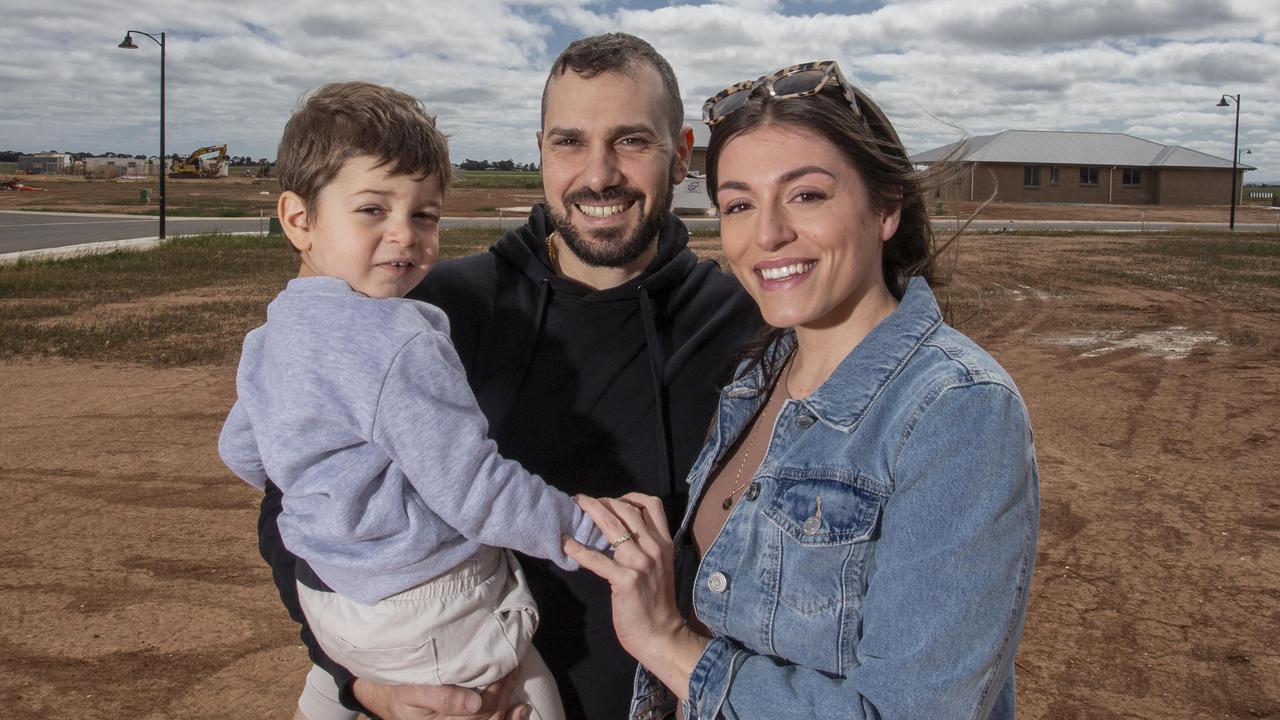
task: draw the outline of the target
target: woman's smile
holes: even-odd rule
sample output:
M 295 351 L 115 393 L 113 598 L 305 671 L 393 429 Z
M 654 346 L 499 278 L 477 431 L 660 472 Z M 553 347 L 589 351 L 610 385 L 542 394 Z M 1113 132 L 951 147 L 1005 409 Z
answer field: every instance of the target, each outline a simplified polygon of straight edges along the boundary
M 801 260 L 783 259 L 758 263 L 755 268 L 755 272 L 759 276 L 762 289 L 767 291 L 787 289 L 803 282 L 809 278 L 813 269 L 817 266 L 817 260 Z

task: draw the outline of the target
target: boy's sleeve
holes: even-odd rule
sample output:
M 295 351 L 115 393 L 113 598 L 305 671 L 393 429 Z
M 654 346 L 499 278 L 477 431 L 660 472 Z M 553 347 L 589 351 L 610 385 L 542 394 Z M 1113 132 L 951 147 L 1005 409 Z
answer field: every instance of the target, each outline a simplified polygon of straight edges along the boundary
M 250 418 L 242 400 L 237 399 L 226 420 L 219 438 L 218 447 L 220 456 L 228 468 L 244 481 L 260 489 L 264 489 L 268 480 Z
M 432 511 L 465 537 L 485 544 L 509 548 L 552 561 L 568 571 L 579 566 L 562 552 L 560 536 L 566 533 L 585 545 L 601 549 L 608 546 L 599 532 L 570 496 L 553 488 L 515 462 L 501 457 L 489 436 L 487 424 L 466 381 L 460 361 L 446 337 L 438 332 L 422 332 L 406 344 L 392 363 L 382 388 L 371 437 L 391 456 Z

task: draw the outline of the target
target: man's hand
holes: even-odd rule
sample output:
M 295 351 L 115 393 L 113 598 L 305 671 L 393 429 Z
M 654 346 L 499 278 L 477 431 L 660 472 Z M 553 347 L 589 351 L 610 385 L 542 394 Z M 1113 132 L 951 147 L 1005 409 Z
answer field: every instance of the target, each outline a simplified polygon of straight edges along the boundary
M 358 678 L 353 685 L 353 693 L 363 706 L 385 720 L 442 720 L 449 717 L 458 720 L 528 720 L 531 710 L 526 704 L 508 708 L 518 669 L 480 692 L 456 686 L 410 685 L 386 685 Z

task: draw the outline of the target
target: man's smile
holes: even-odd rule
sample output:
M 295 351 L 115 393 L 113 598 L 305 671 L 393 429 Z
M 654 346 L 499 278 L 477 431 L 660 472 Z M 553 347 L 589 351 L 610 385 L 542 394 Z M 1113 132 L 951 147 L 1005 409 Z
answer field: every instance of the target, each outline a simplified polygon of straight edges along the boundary
M 593 217 L 603 218 L 623 213 L 633 205 L 636 204 L 634 200 L 626 203 L 609 205 L 587 205 L 574 203 L 574 207 L 584 214 Z

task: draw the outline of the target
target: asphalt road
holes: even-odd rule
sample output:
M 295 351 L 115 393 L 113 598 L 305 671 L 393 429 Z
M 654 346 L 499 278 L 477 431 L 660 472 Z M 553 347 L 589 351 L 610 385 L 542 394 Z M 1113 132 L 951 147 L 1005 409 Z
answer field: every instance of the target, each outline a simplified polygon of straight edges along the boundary
M 64 213 L 31 213 L 0 210 L 0 256 L 18 252 L 138 238 L 155 238 L 159 222 L 153 217 L 117 216 Z M 970 230 L 993 231 L 1003 228 L 1010 230 L 1163 231 L 1178 229 L 1227 230 L 1227 223 L 1094 222 L 1078 221 L 981 220 L 970 223 Z M 217 232 L 251 232 L 264 230 L 266 221 L 255 218 L 196 218 L 172 217 L 167 219 L 167 234 L 172 235 Z M 503 218 L 444 218 L 441 227 L 516 227 L 524 221 L 523 217 L 512 216 Z M 1277 223 L 1236 223 L 1237 231 L 1280 231 L 1280 212 Z M 716 226 L 715 218 L 686 218 L 685 222 L 692 226 Z M 940 219 L 935 222 L 935 231 L 943 235 L 955 225 L 952 220 Z

